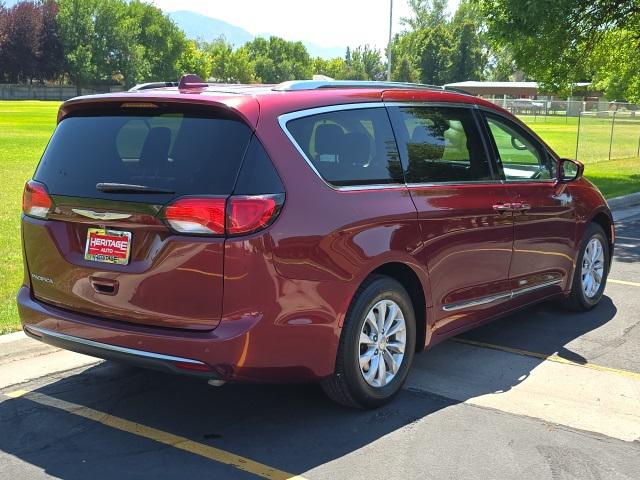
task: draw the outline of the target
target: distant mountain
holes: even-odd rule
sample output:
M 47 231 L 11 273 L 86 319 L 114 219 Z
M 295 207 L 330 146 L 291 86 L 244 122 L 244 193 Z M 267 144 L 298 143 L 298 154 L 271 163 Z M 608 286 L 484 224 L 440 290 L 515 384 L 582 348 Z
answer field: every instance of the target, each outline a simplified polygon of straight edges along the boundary
M 171 12 L 167 14 L 185 33 L 188 38 L 195 40 L 201 40 L 210 42 L 222 36 L 229 42 L 236 47 L 254 39 L 254 35 L 243 29 L 220 20 L 193 12 L 184 10 L 180 11 Z
M 210 42 L 222 36 L 230 43 L 237 47 L 241 46 L 245 43 L 252 40 L 256 37 L 242 28 L 214 18 L 190 11 L 183 10 L 168 13 L 167 15 L 184 31 L 188 38 L 195 40 L 200 40 Z M 302 41 L 311 57 L 318 57 L 327 58 L 342 57 L 345 55 L 346 47 L 324 47 L 313 43 Z M 258 37 L 268 38 L 271 34 L 266 33 L 259 33 Z

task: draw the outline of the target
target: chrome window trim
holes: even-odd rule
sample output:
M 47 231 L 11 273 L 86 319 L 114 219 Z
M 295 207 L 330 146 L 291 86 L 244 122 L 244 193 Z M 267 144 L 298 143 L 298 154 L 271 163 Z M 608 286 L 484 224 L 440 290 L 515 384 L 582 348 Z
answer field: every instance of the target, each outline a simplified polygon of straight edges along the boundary
M 504 180 L 497 179 L 495 180 L 487 180 L 465 181 L 436 182 L 414 183 L 406 183 L 407 187 L 412 188 L 426 187 L 449 186 L 479 185 L 497 185 L 504 184 Z
M 540 284 L 500 293 L 478 298 L 473 300 L 457 302 L 443 305 L 442 309 L 447 312 L 451 312 L 473 307 L 487 304 L 502 300 L 512 299 L 518 296 L 540 289 L 560 284 L 562 283 L 562 279 L 551 280 Z
M 40 327 L 29 325 L 24 326 L 29 331 L 38 333 L 42 335 L 61 339 L 69 342 L 88 346 L 104 350 L 127 354 L 140 357 L 163 361 L 178 362 L 201 365 L 206 365 L 205 363 L 197 360 L 145 351 L 139 350 L 103 343 L 65 334 Z
M 478 108 L 477 104 L 467 103 L 441 102 L 381 102 L 371 102 L 340 104 L 312 108 L 285 113 L 278 116 L 278 122 L 281 129 L 311 169 L 322 181 L 327 186 L 333 190 L 338 191 L 347 191 L 372 190 L 406 188 L 409 186 L 425 186 L 444 185 L 444 183 L 412 184 L 400 183 L 378 184 L 362 184 L 347 186 L 337 186 L 333 185 L 324 179 L 300 146 L 286 126 L 289 121 L 320 114 L 338 111 L 377 108 L 398 107 L 431 107 Z M 450 185 L 462 185 L 473 182 L 455 182 Z M 478 182 L 481 183 L 500 183 L 501 179 L 488 182 Z

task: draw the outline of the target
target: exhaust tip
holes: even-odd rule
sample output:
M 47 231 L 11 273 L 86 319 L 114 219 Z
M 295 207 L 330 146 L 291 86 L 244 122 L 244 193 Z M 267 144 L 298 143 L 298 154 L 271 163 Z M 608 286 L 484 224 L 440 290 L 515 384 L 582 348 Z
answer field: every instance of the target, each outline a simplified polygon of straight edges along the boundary
M 226 381 L 218 379 L 209 379 L 207 383 L 211 386 L 215 387 L 219 387 L 223 386 L 226 382 Z

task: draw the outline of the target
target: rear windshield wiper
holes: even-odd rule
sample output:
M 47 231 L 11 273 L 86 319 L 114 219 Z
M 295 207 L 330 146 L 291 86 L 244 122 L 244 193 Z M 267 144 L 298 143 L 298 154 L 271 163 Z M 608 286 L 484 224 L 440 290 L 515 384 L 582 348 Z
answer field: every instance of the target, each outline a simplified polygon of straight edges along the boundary
M 96 188 L 98 191 L 106 193 L 144 193 L 167 194 L 174 194 L 175 192 L 171 190 L 134 184 L 114 183 L 97 183 Z

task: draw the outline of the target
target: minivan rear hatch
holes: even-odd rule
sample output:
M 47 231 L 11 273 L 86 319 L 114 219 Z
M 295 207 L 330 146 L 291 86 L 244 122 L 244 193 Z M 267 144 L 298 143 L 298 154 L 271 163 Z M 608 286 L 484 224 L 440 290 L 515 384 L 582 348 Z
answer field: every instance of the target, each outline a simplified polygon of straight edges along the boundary
M 204 330 L 215 328 L 221 317 L 223 293 L 224 236 L 179 234 L 162 218 L 165 207 L 179 198 L 194 196 L 223 199 L 232 193 L 253 129 L 227 109 L 165 104 L 133 104 L 105 105 L 72 113 L 59 123 L 32 180 L 35 190 L 44 188 L 53 204 L 44 220 L 25 215 L 23 222 L 24 249 L 35 298 L 49 304 L 98 317 L 145 325 Z

